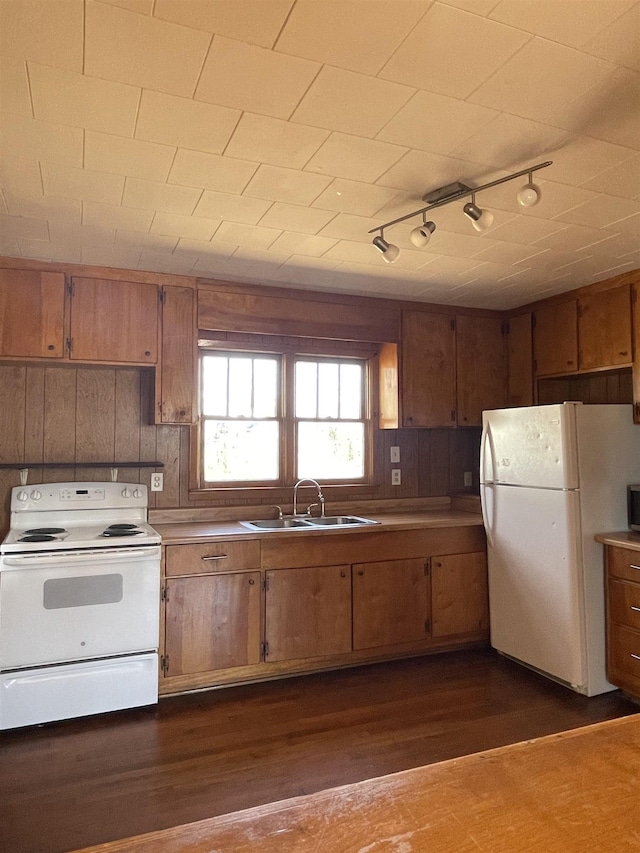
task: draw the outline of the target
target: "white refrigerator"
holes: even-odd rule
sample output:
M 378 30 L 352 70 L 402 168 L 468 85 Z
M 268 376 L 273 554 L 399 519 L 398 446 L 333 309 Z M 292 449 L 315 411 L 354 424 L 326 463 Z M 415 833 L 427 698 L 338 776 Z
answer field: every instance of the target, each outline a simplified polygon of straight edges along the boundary
M 603 546 L 594 541 L 594 533 L 627 529 L 626 485 L 640 482 L 640 427 L 633 424 L 631 405 L 590 405 L 568 402 L 564 404 L 484 411 L 480 461 L 481 502 L 487 537 L 491 633 L 491 645 L 500 652 L 589 697 L 615 689 L 606 679 L 605 614 Z

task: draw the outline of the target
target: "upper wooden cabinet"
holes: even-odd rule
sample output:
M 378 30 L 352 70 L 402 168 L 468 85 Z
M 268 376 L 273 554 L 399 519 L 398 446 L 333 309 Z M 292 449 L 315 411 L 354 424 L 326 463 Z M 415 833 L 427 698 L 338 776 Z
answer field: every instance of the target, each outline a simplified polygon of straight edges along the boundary
M 158 369 L 156 371 L 156 423 L 187 424 L 192 423 L 196 416 L 197 335 L 196 330 L 196 295 L 194 289 L 166 285 L 162 288 L 161 341 L 161 351 Z
M 536 376 L 561 375 L 582 371 L 586 372 L 632 364 L 631 289 L 629 284 L 623 286 L 584 295 L 578 299 L 550 304 L 536 310 L 534 314 L 534 364 Z
M 63 273 L 54 273 L 6 269 L 0 271 L 0 356 L 10 358 L 63 358 L 65 353 L 64 332 L 65 278 Z
M 502 318 L 465 315 L 456 316 L 457 411 L 457 423 L 461 426 L 482 426 L 482 410 L 505 407 L 506 385 L 506 357 Z
M 450 315 L 407 310 L 403 315 L 402 327 L 401 396 L 402 427 L 441 427 L 454 426 L 456 421 L 455 362 L 455 321 Z
M 507 324 L 507 405 L 517 407 L 533 405 L 533 361 L 532 314 L 528 312 L 510 318 Z
M 73 278 L 71 282 L 70 317 L 70 356 L 73 360 L 155 364 L 158 359 L 159 302 L 157 286 L 149 283 L 83 278 Z

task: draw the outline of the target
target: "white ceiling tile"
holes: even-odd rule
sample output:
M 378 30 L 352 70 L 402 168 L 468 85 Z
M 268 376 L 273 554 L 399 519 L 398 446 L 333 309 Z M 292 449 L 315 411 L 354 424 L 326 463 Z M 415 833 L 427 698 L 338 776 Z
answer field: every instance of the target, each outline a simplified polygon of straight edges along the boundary
M 158 212 L 154 217 L 150 231 L 159 234 L 199 240 L 210 240 L 220 224 L 220 220 L 207 219 L 203 217 L 188 216 Z
M 522 263 L 531 259 L 535 263 L 535 256 L 543 253 L 545 249 L 519 244 L 496 241 L 493 245 L 481 250 L 474 258 L 480 260 L 503 264 L 515 264 Z
M 559 43 L 575 47 L 579 47 L 598 34 L 627 11 L 633 0 L 579 0 L 579 8 L 577 0 L 501 0 L 488 17 Z
M 5 238 L 44 240 L 49 240 L 49 235 L 48 228 L 46 219 L 0 214 L 0 235 Z
M 607 193 L 626 198 L 637 198 L 640 193 L 640 155 L 635 155 L 634 157 L 608 169 L 602 172 L 583 184 L 583 188 L 594 191 Z
M 54 220 L 58 226 L 74 227 L 81 225 L 82 211 L 81 201 L 49 196 L 30 197 L 20 196 L 5 190 L 4 194 L 8 213 L 12 215 L 47 220 Z
M 275 118 L 248 113 L 244 113 L 237 126 L 225 151 L 228 156 L 297 169 L 302 168 L 317 151 L 328 136 L 328 131 L 294 124 Z
M 276 53 L 267 49 L 237 41 L 215 36 L 200 77 L 194 99 L 279 118 L 288 118 L 314 79 L 320 67 L 317 63 Z
M 626 70 L 618 69 L 609 76 L 609 85 L 599 104 L 592 111 L 592 115 L 582 116 L 584 126 L 585 119 L 589 124 L 589 135 L 620 145 L 640 151 L 640 136 L 638 132 L 638 112 L 640 108 L 640 74 Z
M 276 49 L 285 53 L 311 58 L 325 64 L 371 75 L 375 75 L 408 35 L 429 7 L 429 3 L 424 0 L 394 0 L 392 14 L 385 0 L 367 0 L 366 4 L 359 0 L 297 0 L 277 42 Z
M 360 181 L 374 181 L 394 164 L 407 152 L 407 148 L 347 134 L 333 133 L 306 165 L 305 170 Z
M 369 243 L 365 243 L 342 240 L 329 249 L 323 256 L 330 260 L 338 260 L 379 266 L 390 267 L 385 262 L 381 253 Z M 393 264 L 393 270 L 410 269 L 419 269 L 432 259 L 425 253 L 410 250 L 406 250 L 401 252 L 398 258 Z
M 137 248 L 154 252 L 171 253 L 176 247 L 178 243 L 178 238 L 174 236 L 169 236 L 152 233 L 137 231 L 133 231 L 119 227 L 116 231 L 114 245 L 121 245 L 133 249 Z
M 471 135 L 482 128 L 497 116 L 497 111 L 427 91 L 419 91 L 398 112 L 380 132 L 377 138 L 413 148 L 441 154 L 447 154 Z
M 271 0 L 267 3 L 262 0 L 191 0 L 187 3 L 183 0 L 155 0 L 154 15 L 158 18 L 264 47 L 272 47 L 295 0 Z
M 398 196 L 397 190 L 395 189 L 337 178 L 318 197 L 311 206 L 338 212 L 348 213 L 361 216 L 372 216 Z
M 268 165 L 261 165 L 243 193 L 249 196 L 287 203 L 308 205 L 321 194 L 330 182 L 330 178 L 326 177 Z
M 251 225 L 256 224 L 271 207 L 271 202 L 267 200 L 250 198 L 245 196 L 239 196 L 229 193 L 221 193 L 205 189 L 193 213 L 194 216 L 200 216 L 214 219 L 227 220 Z
M 344 213 L 340 213 L 329 223 L 322 230 L 319 235 L 331 238 L 370 243 L 376 235 L 368 233 L 370 230 L 379 226 L 380 220 L 376 218 L 371 218 L 353 215 Z M 392 242 L 396 240 L 389 236 Z
M 122 204 L 130 207 L 162 212 L 190 215 L 193 211 L 203 191 L 195 188 L 169 185 L 165 183 L 134 178 L 126 178 L 125 187 Z
M 83 55 L 83 28 L 84 0 L 66 0 L 62 2 L 43 2 L 39 0 L 11 0 L 0 4 L 0 55 L 7 64 L 15 60 L 30 60 L 57 67 L 78 71 L 82 71 Z
M 209 241 L 185 238 L 181 238 L 178 242 L 175 252 L 175 256 L 186 255 L 192 255 L 199 260 L 198 266 L 207 261 L 211 263 L 224 260 L 232 256 L 238 247 L 236 244 L 225 244 L 220 241 L 213 242 Z
M 229 157 L 187 150 L 179 149 L 177 153 L 169 175 L 168 182 L 172 184 L 210 189 L 215 191 L 229 193 L 241 193 L 256 170 L 257 164 Z
M 609 226 L 612 230 L 632 235 L 638 239 L 640 239 L 640 213 L 637 212 L 632 215 L 623 218 L 610 224 Z
M 483 191 L 478 200 L 482 199 L 482 205 L 492 209 L 497 208 L 524 216 L 550 220 L 562 213 L 587 201 L 594 198 L 598 193 L 579 187 L 574 187 L 545 180 L 538 176 L 542 175 L 545 171 L 541 170 L 534 175 L 535 182 L 541 190 L 541 199 L 535 206 L 526 208 L 519 205 L 517 201 L 517 191 L 520 185 L 516 180 Z
M 3 120 L 0 124 L 0 159 L 9 158 L 35 159 L 60 165 L 82 167 L 83 133 L 82 129 L 25 118 L 14 115 L 10 122 Z
M 176 150 L 169 146 L 100 133 L 87 130 L 85 134 L 85 166 L 91 170 L 154 180 L 166 180 Z
M 559 215 L 557 219 L 564 223 L 576 224 L 599 228 L 611 227 L 615 223 L 640 212 L 640 203 L 634 200 L 605 195 L 603 194 Z
M 121 203 L 124 186 L 124 177 L 117 175 L 85 169 L 73 168 L 52 167 L 48 164 L 42 164 L 42 180 L 45 194 L 67 198 L 97 202 L 110 205 L 117 205 Z
M 151 211 L 120 206 L 99 204 L 92 202 L 83 202 L 83 224 L 92 227 L 122 228 L 133 231 L 148 231 L 154 215 Z
M 582 46 L 584 51 L 609 61 L 635 70 L 640 72 L 640 7 L 637 3 Z M 610 5 L 601 3 L 595 5 Z M 626 6 L 632 5 L 626 2 Z M 622 4 L 614 4 L 618 6 Z
M 456 181 L 466 183 L 470 186 L 480 185 L 494 178 L 493 171 L 487 166 L 440 155 L 411 150 L 395 165 L 388 170 L 377 182 L 380 185 L 406 190 L 414 194 L 417 202 L 416 207 L 425 206 L 421 200 L 423 195 L 440 187 Z
M 453 97 L 465 99 L 476 89 L 479 83 L 489 77 L 529 40 L 530 35 L 514 28 L 439 3 L 435 3 L 380 72 L 380 77 Z
M 220 227 L 216 230 L 216 238 L 223 242 L 230 243 L 234 243 L 240 246 L 246 246 L 255 249 L 266 249 L 270 247 L 276 239 L 282 233 L 280 230 L 256 225 L 249 225 L 226 221 L 221 223 Z
M 41 196 L 43 189 L 40 167 L 37 159 L 15 156 L 3 155 L 0 159 L 0 187 L 12 191 L 16 194 L 31 196 Z
M 241 115 L 240 111 L 149 90 L 143 90 L 134 136 L 138 139 L 166 144 L 171 146 L 217 154 L 222 154 Z
M 33 113 L 26 62 L 17 60 L 11 64 L 6 56 L 0 55 L 0 104 L 5 115 L 17 115 L 27 118 L 31 118 Z
M 569 225 L 564 229 L 541 239 L 536 241 L 533 245 L 563 251 L 577 251 L 591 246 L 600 242 L 606 238 L 606 233 L 596 228 L 591 228 L 579 225 Z
M 414 93 L 412 88 L 328 66 L 324 66 L 292 115 L 292 121 L 365 137 L 374 137 Z
M 583 184 L 603 171 L 633 158 L 637 153 L 632 149 L 584 136 L 573 138 L 565 144 L 552 153 L 552 165 L 544 170 L 545 179 L 556 181 L 574 186 Z
M 468 234 L 462 234 L 447 232 L 437 228 L 432 236 L 428 247 L 429 251 L 437 254 L 457 256 L 463 258 L 472 258 L 495 242 L 486 232 L 481 234 L 473 230 Z M 403 236 L 403 240 L 398 240 L 399 244 L 403 243 L 407 236 Z
M 149 269 L 153 271 L 169 273 L 182 273 L 189 272 L 194 264 L 190 261 L 185 261 L 185 255 L 177 256 L 171 254 L 149 251 L 145 251 L 140 255 L 139 266 L 140 269 Z
M 107 3 L 130 11 L 148 15 L 152 14 L 153 10 L 154 0 L 100 0 L 100 2 Z
M 140 251 L 121 247 L 117 248 L 102 245 L 98 246 L 82 246 L 81 263 L 91 265 L 130 268 L 135 269 L 140 257 Z
M 285 231 L 272 243 L 270 251 L 280 252 L 289 256 L 295 254 L 317 257 L 322 255 L 337 242 L 335 239 L 313 235 L 307 235 Z
M 35 119 L 90 129 L 123 136 L 132 136 L 140 97 L 140 88 L 86 76 L 78 73 L 29 62 L 29 75 Z
M 296 233 L 313 235 L 317 233 L 335 217 L 335 212 L 306 207 L 279 203 L 274 203 L 260 220 L 260 225 Z
M 87 0 L 85 10 L 85 74 L 177 95 L 192 96 L 211 40 L 209 34 L 101 3 Z
M 517 243 L 528 244 L 558 232 L 565 227 L 565 223 L 540 219 L 533 216 L 517 215 L 504 224 L 496 223 L 491 229 L 491 235 L 495 240 Z
M 471 135 L 462 143 L 448 152 L 453 157 L 482 163 L 505 169 L 516 171 L 548 158 L 542 154 L 549 154 L 549 159 L 553 158 L 555 151 L 570 137 L 566 131 L 508 114 L 502 113 Z

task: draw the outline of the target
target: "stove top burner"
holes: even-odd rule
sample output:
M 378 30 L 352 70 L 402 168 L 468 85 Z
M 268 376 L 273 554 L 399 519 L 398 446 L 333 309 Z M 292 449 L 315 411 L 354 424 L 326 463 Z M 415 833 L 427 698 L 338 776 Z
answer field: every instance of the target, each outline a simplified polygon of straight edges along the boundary
M 138 529 L 131 529 L 127 526 L 114 528 L 113 526 L 106 529 L 101 535 L 108 538 L 112 537 L 135 536 L 143 533 L 143 531 Z
M 18 540 L 20 542 L 35 542 L 56 541 L 56 537 L 52 535 L 44 534 L 34 534 L 30 535 L 26 535 Z
M 134 530 L 138 528 L 138 525 L 129 523 L 120 523 L 114 524 L 108 526 L 107 530 Z
M 55 534 L 64 533 L 67 531 L 63 528 L 59 527 L 44 527 L 40 528 L 35 528 L 26 530 L 26 535 L 49 534 Z

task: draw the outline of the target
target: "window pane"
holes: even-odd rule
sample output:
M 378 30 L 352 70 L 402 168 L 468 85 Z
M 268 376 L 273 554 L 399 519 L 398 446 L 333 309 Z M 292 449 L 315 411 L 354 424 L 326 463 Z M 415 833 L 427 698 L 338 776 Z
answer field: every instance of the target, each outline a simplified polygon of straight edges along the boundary
M 317 364 L 312 362 L 304 361 L 297 361 L 295 365 L 295 416 L 299 418 L 315 418 L 317 415 Z
M 364 425 L 360 423 L 338 422 L 334 423 L 300 422 L 298 426 L 298 446 L 297 477 L 312 477 L 319 480 L 357 479 L 364 477 Z
M 204 478 L 208 482 L 257 481 L 261 480 L 270 481 L 277 480 L 279 476 L 279 423 L 271 421 L 243 421 L 239 422 L 206 420 L 204 424 L 204 441 L 203 456 Z
M 204 415 L 227 416 L 227 380 L 228 358 L 221 356 L 204 356 L 203 361 L 203 397 L 202 402 Z
M 229 403 L 228 416 L 233 417 L 252 417 L 252 398 L 253 376 L 252 372 L 253 360 L 249 358 L 229 358 Z
M 254 363 L 254 398 L 253 417 L 258 418 L 274 418 L 277 414 L 278 382 L 278 362 L 274 359 L 256 359 Z
M 318 418 L 337 418 L 339 415 L 339 365 L 335 363 L 326 363 L 321 362 L 318 366 L 318 381 L 319 385 L 318 404 Z
M 340 418 L 347 419 L 360 419 L 362 415 L 362 367 L 358 364 L 341 364 L 340 369 Z

